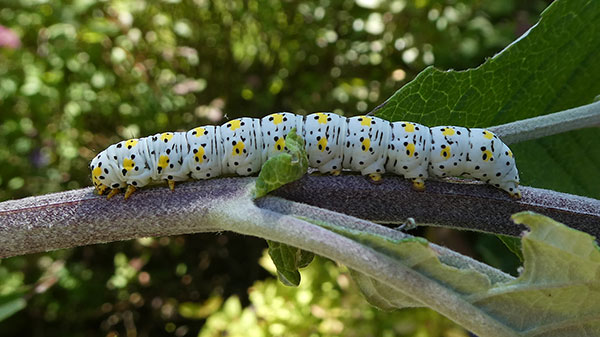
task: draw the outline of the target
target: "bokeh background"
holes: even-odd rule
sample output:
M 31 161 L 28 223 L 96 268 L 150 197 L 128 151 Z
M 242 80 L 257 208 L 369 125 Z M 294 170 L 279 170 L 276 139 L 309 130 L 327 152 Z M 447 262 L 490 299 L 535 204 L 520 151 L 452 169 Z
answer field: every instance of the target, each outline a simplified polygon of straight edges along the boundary
M 317 111 L 332 111 L 349 116 L 370 111 L 430 64 L 442 69 L 464 69 L 478 66 L 527 30 L 551 1 L 439 0 L 321 0 L 317 1 L 231 0 L 0 0 L 0 201 L 90 186 L 88 163 L 97 152 L 119 140 L 170 130 L 181 130 L 243 116 L 259 117 L 275 111 L 291 111 L 302 114 Z M 368 306 L 346 275 L 332 262 L 320 259 L 305 272 L 300 289 L 285 288 L 272 278 L 273 269 L 263 254 L 265 243 L 258 239 L 224 233 L 135 240 L 0 260 L 0 336 L 196 336 L 220 336 L 226 329 L 230 336 L 467 336 L 466 332 L 435 313 L 420 309 L 386 314 Z M 514 274 L 517 262 L 494 237 L 438 230 L 419 233 Z

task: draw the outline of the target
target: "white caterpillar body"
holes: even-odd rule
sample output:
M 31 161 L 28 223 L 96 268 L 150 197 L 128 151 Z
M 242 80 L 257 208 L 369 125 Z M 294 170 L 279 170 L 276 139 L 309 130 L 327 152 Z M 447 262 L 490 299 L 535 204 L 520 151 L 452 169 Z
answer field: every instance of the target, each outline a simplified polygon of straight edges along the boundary
M 126 198 L 138 187 L 142 187 L 153 181 L 168 181 L 172 189 L 176 181 L 213 178 L 222 175 L 250 175 L 258 172 L 267 159 L 284 151 L 286 136 L 293 127 L 304 139 L 310 166 L 324 173 L 338 174 L 344 169 L 360 172 L 376 181 L 387 171 L 412 180 L 415 189 L 424 189 L 424 180 L 431 176 L 442 178 L 447 177 L 465 176 L 480 180 L 506 191 L 513 197 L 520 197 L 518 171 L 511 151 L 496 135 L 484 129 L 449 126 L 429 127 L 409 122 L 389 122 L 376 117 L 362 116 L 348 118 L 331 113 L 316 113 L 305 116 L 285 112 L 272 114 L 261 119 L 241 118 L 230 121 L 220 126 L 208 126 L 198 127 L 187 132 L 168 132 L 138 139 L 125 140 L 110 146 L 95 157 L 90 164 L 94 186 L 101 194 L 112 188 L 110 197 L 124 187 L 128 187 Z

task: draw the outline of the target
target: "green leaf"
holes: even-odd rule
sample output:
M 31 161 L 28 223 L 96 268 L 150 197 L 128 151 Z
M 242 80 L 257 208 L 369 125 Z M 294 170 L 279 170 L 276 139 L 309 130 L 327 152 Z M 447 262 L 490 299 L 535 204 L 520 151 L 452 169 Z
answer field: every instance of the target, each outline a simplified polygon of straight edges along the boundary
M 11 295 L 0 296 L 0 322 L 8 318 L 19 311 L 25 308 L 27 304 L 26 300 L 23 298 L 22 294 L 9 294 Z
M 594 241 L 594 237 L 586 233 L 575 230 L 544 216 L 530 212 L 515 213 L 512 218 L 515 223 L 527 225 L 532 230 L 522 238 L 524 261 L 523 271 L 520 277 L 513 281 L 496 287 L 485 294 L 473 296 L 474 303 L 489 311 L 499 314 L 505 322 L 510 324 L 520 331 L 527 331 L 529 336 L 595 336 L 600 334 L 600 251 Z
M 269 247 L 268 252 L 276 267 L 277 267 L 278 277 L 283 284 L 289 286 L 298 286 L 300 283 L 301 277 L 298 269 L 308 266 L 314 257 L 314 254 L 285 244 L 273 241 L 267 240 Z
M 343 235 L 396 259 L 405 265 L 417 270 L 460 293 L 467 294 L 471 292 L 485 291 L 491 287 L 491 281 L 487 276 L 474 270 L 469 266 L 458 268 L 444 264 L 439 260 L 435 251 L 431 249 L 427 240 L 418 237 L 414 237 L 398 240 L 379 235 L 338 226 L 317 220 L 305 219 L 311 222 Z M 421 306 L 409 296 L 392 290 L 391 288 L 365 276 L 361 278 L 355 278 L 368 301 L 384 310 L 390 310 L 393 302 L 397 308 Z M 359 272 L 354 272 L 353 276 L 357 276 Z
M 529 32 L 479 67 L 462 71 L 445 71 L 429 68 L 419 74 L 414 80 L 397 91 L 376 114 L 391 121 L 408 120 L 431 126 L 448 124 L 472 127 L 485 127 L 545 114 L 590 103 L 600 92 L 600 83 L 597 79 L 600 72 L 600 50 L 598 42 L 600 38 L 600 2 L 595 0 L 559 0 L 554 2 L 542 13 L 540 21 Z M 513 148 L 524 184 L 548 188 L 600 198 L 600 177 L 597 173 L 600 169 L 600 147 L 596 146 L 594 130 L 582 130 L 516 145 Z
M 308 166 L 308 161 L 304 147 L 304 142 L 302 138 L 296 134 L 296 130 L 294 127 L 285 138 L 285 152 L 270 158 L 263 164 L 259 175 L 256 181 L 256 187 L 255 198 L 261 197 L 281 186 L 299 179 L 307 172 Z
M 382 310 L 389 311 L 400 308 L 421 307 L 424 305 L 410 297 L 379 281 L 366 275 L 352 269 L 349 269 L 351 277 L 356 283 L 368 302 L 372 305 Z
M 395 240 L 383 236 L 359 231 L 321 222 L 313 222 L 370 247 L 427 277 L 431 281 L 440 284 L 467 302 L 511 328 L 520 336 L 600 336 L 600 250 L 591 235 L 570 228 L 547 217 L 530 212 L 514 214 L 513 219 L 516 223 L 528 226 L 531 230 L 522 237 L 524 264 L 522 274 L 512 281 L 492 283 L 488 276 L 467 266 L 451 266 L 441 262 L 436 253 L 424 239 Z M 370 303 L 387 310 L 394 308 L 424 305 L 411 298 L 411 293 L 402 293 L 402 284 L 391 286 L 354 271 L 353 276 Z
M 594 291 L 600 295 L 600 250 L 593 236 L 566 226 L 547 217 L 531 212 L 520 212 L 511 217 L 516 224 L 523 224 L 530 228 L 531 232 L 525 234 L 522 241 L 524 260 L 524 271 L 517 281 L 521 283 L 528 283 L 552 280 L 554 284 L 563 283 L 569 283 L 573 280 L 580 280 L 595 287 Z M 600 297 L 595 304 L 600 309 Z
M 502 241 L 506 247 L 518 257 L 521 262 L 525 261 L 524 260 L 521 243 L 521 239 L 516 237 L 509 236 L 503 235 L 496 235 L 496 237 Z

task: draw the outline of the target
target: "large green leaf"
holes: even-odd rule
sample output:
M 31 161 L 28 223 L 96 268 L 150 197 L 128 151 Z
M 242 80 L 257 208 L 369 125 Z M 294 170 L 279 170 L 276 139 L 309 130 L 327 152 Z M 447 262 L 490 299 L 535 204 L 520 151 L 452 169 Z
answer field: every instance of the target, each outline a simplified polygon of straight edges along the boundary
M 523 271 L 519 277 L 509 282 L 492 282 L 488 275 L 467 266 L 450 266 L 438 260 L 436 252 L 422 239 L 398 240 L 324 223 L 320 225 L 348 237 L 392 258 L 425 276 L 433 282 L 440 284 L 489 316 L 507 326 L 520 336 L 600 336 L 600 250 L 590 235 L 570 228 L 547 217 L 530 212 L 523 212 L 513 215 L 514 222 L 528 226 L 532 230 L 523 236 L 522 242 L 524 261 Z M 355 272 L 355 279 L 371 303 L 385 309 L 423 305 L 411 298 L 409 293 L 403 293 L 401 285 L 393 287 Z
M 449 124 L 473 127 L 485 127 L 550 113 L 589 103 L 600 93 L 600 24 L 600 2 L 595 0 L 557 0 L 542 13 L 540 21 L 524 36 L 477 68 L 463 71 L 442 71 L 432 68 L 426 69 L 411 82 L 397 91 L 376 114 L 391 121 L 410 120 L 433 126 Z M 594 130 L 582 130 L 513 146 L 524 184 L 548 188 L 600 198 L 600 148 Z

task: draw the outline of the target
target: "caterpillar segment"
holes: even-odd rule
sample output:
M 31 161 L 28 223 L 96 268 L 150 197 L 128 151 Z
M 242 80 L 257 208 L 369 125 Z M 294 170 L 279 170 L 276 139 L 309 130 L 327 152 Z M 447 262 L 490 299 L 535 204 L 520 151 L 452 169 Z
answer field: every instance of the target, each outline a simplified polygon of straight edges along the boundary
M 346 134 L 345 143 L 343 147 L 343 168 L 359 172 L 363 175 L 368 175 L 372 182 L 377 183 L 381 182 L 381 176 L 385 171 L 384 167 L 387 157 L 387 146 L 389 142 L 390 134 L 390 123 L 379 118 L 364 116 L 346 118 Z
M 129 198 L 137 189 L 153 182 L 167 181 L 169 188 L 173 190 L 177 181 L 208 179 L 224 175 L 234 175 L 245 176 L 257 173 L 266 160 L 286 150 L 286 136 L 294 127 L 305 140 L 305 148 L 310 166 L 325 174 L 339 175 L 343 169 L 359 172 L 375 183 L 382 183 L 382 174 L 388 172 L 403 176 L 412 182 L 413 189 L 420 191 L 425 190 L 425 180 L 431 177 L 441 178 L 461 176 L 483 181 L 507 192 L 514 198 L 520 198 L 518 172 L 512 152 L 496 135 L 485 129 L 450 126 L 429 127 L 416 123 L 403 121 L 391 122 L 372 116 L 343 117 L 336 114 L 321 112 L 303 116 L 287 112 L 271 114 L 260 119 L 250 118 L 241 118 L 229 121 L 220 126 L 201 126 L 185 132 L 166 132 L 143 138 L 126 140 L 112 145 L 97 155 L 90 164 L 93 184 L 99 195 L 107 194 L 109 199 L 126 186 L 125 199 Z
M 318 168 L 319 172 L 332 174 L 342 170 L 343 151 L 342 146 L 347 125 L 346 118 L 332 113 L 315 113 L 310 115 L 306 116 L 302 133 L 305 143 L 306 151 L 310 167 Z
M 429 176 L 428 167 L 431 142 L 431 134 L 429 128 L 420 124 L 408 122 L 395 122 L 391 123 L 391 134 L 387 149 L 387 157 L 385 165 L 386 171 L 399 175 L 411 180 L 413 189 L 417 191 L 423 191 L 425 188 L 425 181 Z
M 286 145 L 285 138 L 292 128 L 296 128 L 298 134 L 303 135 L 304 123 L 304 117 L 302 116 L 287 112 L 280 113 L 275 113 L 262 118 L 260 122 L 260 128 L 262 139 L 262 157 L 261 157 L 263 164 L 269 158 L 277 155 L 285 151 Z

